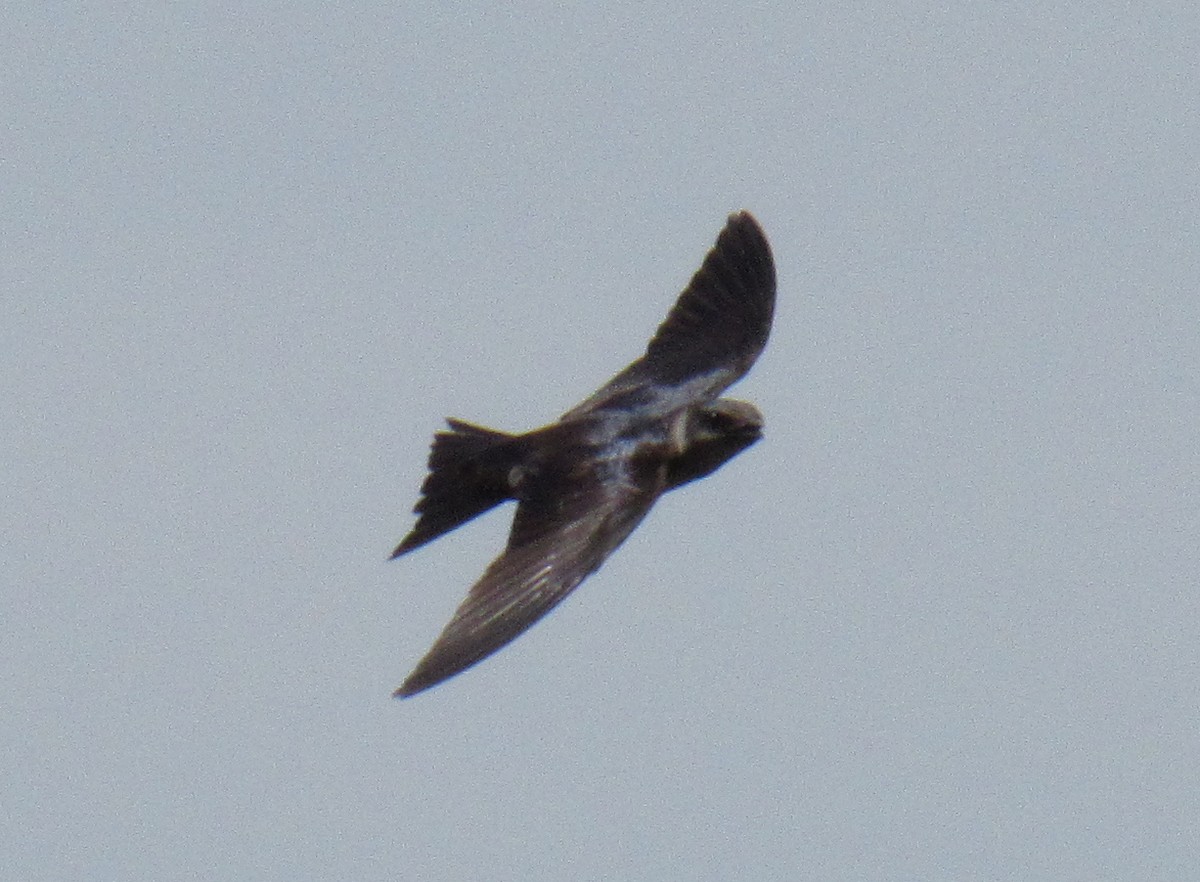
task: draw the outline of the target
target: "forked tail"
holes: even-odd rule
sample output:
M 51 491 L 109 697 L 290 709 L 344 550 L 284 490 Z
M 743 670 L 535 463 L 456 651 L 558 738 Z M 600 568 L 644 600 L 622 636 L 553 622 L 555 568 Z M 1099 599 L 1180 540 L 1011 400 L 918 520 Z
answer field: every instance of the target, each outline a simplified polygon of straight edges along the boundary
M 414 508 L 419 520 L 391 555 L 394 559 L 457 527 L 511 497 L 509 473 L 520 462 L 521 452 L 517 436 L 484 428 L 454 419 L 447 419 L 450 430 L 436 433 L 428 460 L 429 472 L 421 488 L 422 495 Z

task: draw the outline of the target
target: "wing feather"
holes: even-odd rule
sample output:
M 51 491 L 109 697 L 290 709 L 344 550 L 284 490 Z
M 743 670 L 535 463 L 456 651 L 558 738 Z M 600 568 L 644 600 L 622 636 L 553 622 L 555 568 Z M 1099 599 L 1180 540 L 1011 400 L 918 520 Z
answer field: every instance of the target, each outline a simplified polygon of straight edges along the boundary
M 497 558 L 473 587 L 435 643 L 395 695 L 407 697 L 435 685 L 473 665 L 515 639 L 558 604 L 620 544 L 647 513 L 665 486 L 665 465 L 635 480 L 631 469 L 625 480 L 614 481 L 598 469 L 563 494 L 562 488 L 548 488 L 547 492 L 519 505 L 513 533 L 522 539 Z
M 732 214 L 714 245 L 648 345 L 646 353 L 566 415 L 564 419 L 614 406 L 640 405 L 664 412 L 692 402 L 710 400 L 746 373 L 764 348 L 772 325 L 776 288 L 776 275 L 771 251 L 763 230 L 747 211 Z

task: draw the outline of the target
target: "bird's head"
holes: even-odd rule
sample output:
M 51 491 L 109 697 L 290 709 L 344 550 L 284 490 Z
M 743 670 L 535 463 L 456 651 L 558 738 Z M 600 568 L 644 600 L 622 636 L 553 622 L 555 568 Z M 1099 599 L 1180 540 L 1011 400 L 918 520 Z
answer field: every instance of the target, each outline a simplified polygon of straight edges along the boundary
M 731 458 L 761 438 L 764 419 L 758 409 L 749 403 L 730 399 L 717 399 L 693 410 L 688 414 L 684 449 L 671 463 L 668 474 L 668 487 L 672 488 L 709 474 Z

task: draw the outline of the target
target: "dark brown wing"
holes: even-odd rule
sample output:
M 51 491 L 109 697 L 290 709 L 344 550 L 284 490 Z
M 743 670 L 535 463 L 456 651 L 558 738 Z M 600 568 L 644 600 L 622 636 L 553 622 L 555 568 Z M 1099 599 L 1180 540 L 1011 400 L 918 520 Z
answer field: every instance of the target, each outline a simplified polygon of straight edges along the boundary
M 478 580 L 428 653 L 395 694 L 402 697 L 413 695 L 458 673 L 505 646 L 545 615 L 602 563 L 643 518 L 665 487 L 665 465 L 638 468 L 631 460 L 600 459 L 582 478 L 576 473 L 568 487 L 559 482 L 533 490 L 529 498 L 519 504 L 508 548 Z
M 714 245 L 648 345 L 647 352 L 563 418 L 571 418 L 611 406 L 648 406 L 651 412 L 666 412 L 687 404 L 709 400 L 746 373 L 764 347 L 772 324 L 776 287 L 776 275 L 770 247 L 760 226 L 747 211 L 732 214 Z

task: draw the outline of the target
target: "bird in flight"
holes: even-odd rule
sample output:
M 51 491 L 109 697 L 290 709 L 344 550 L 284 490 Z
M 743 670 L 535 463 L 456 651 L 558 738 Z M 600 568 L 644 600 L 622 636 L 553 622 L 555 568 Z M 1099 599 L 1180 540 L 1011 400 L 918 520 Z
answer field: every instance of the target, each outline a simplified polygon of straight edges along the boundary
M 556 606 L 622 543 L 663 493 L 708 474 L 761 438 L 763 418 L 754 405 L 717 396 L 747 372 L 765 346 L 772 322 L 776 285 L 775 267 L 766 237 L 755 219 L 746 211 L 734 213 L 642 355 L 593 394 L 550 425 L 522 434 L 508 434 L 453 419 L 434 438 L 413 528 L 391 555 L 398 558 L 508 499 L 518 502 L 506 548 L 474 585 L 434 644 L 394 695 L 409 697 L 452 677 L 508 644 Z

